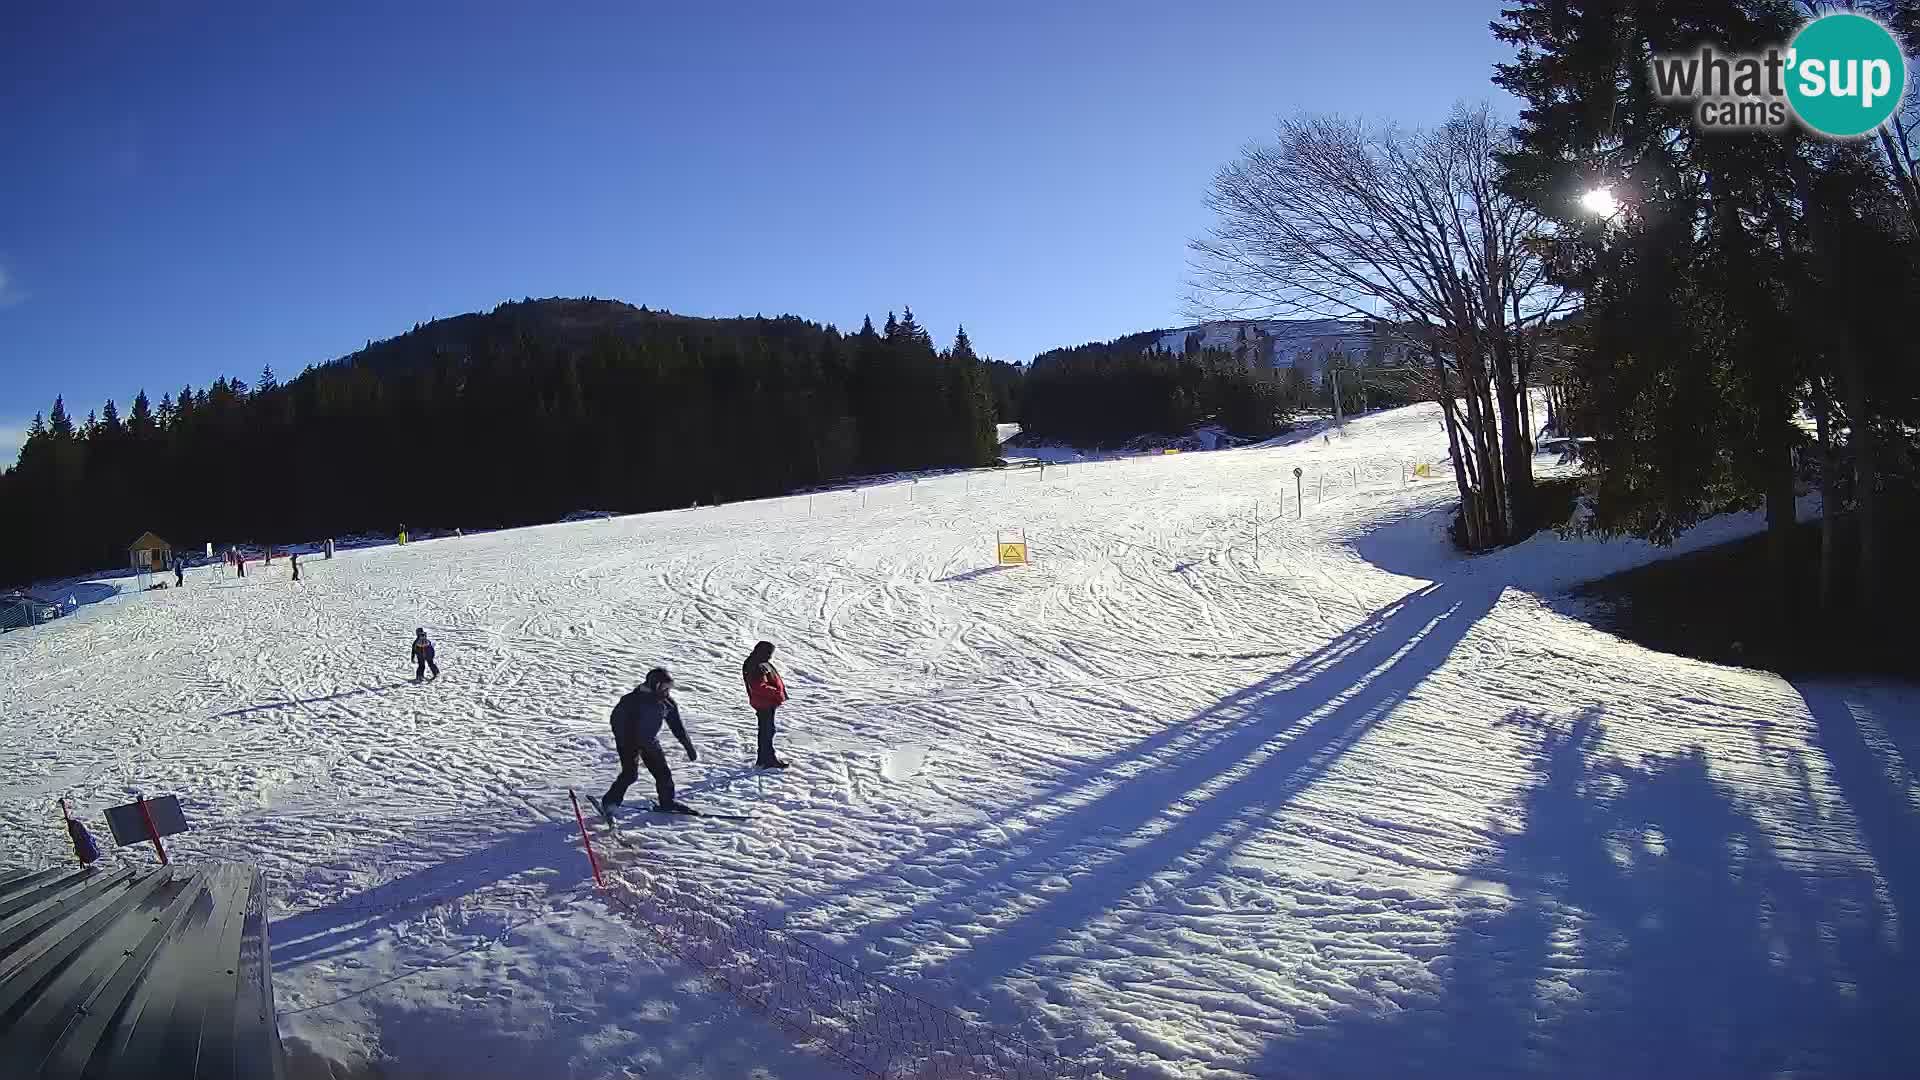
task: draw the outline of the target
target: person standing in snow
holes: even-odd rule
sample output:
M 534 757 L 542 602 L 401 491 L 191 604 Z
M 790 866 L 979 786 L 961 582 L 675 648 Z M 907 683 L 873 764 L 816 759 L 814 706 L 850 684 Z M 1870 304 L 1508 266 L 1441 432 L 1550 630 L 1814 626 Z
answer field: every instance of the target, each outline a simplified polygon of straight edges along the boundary
M 289 551 L 288 555 L 289 561 L 292 571 L 292 581 L 297 583 L 301 580 L 298 559 L 298 553 Z
M 674 780 L 659 740 L 660 727 L 666 726 L 682 746 L 689 762 L 698 761 L 697 752 L 685 729 L 676 703 L 671 695 L 673 679 L 665 667 L 649 670 L 642 685 L 622 697 L 611 714 L 611 724 L 622 769 L 605 794 L 593 804 L 602 816 L 611 822 L 623 803 L 625 793 L 638 776 L 638 765 L 643 763 L 655 781 L 657 794 L 656 809 L 668 812 L 692 813 L 692 809 L 676 800 Z
M 433 678 L 437 679 L 440 673 L 435 660 L 435 647 L 428 638 L 424 628 L 417 628 L 411 655 L 416 664 L 415 683 L 421 682 L 427 670 L 431 669 Z
M 175 555 L 173 567 L 176 577 L 176 587 L 184 587 L 184 569 L 185 565 L 184 560 L 181 556 Z
M 788 695 L 780 674 L 771 661 L 775 646 L 770 641 L 759 641 L 743 664 L 743 675 L 750 704 L 755 711 L 758 722 L 756 767 L 764 769 L 783 769 L 788 767 L 787 763 L 777 757 L 773 745 L 775 729 L 775 710 L 787 701 Z

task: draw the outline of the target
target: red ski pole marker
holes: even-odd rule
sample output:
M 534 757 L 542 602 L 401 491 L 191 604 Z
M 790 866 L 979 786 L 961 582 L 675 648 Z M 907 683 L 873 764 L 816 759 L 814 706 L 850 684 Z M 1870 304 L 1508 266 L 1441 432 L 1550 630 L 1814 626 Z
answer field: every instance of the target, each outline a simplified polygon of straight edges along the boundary
M 570 788 L 569 793 L 576 815 L 576 819 L 580 830 L 593 877 L 598 888 L 605 888 L 587 829 L 578 803 L 577 794 Z
M 144 796 L 139 796 L 136 800 L 145 823 L 152 843 L 155 847 L 162 865 L 167 865 L 169 861 L 162 844 L 160 834 L 156 826 Z

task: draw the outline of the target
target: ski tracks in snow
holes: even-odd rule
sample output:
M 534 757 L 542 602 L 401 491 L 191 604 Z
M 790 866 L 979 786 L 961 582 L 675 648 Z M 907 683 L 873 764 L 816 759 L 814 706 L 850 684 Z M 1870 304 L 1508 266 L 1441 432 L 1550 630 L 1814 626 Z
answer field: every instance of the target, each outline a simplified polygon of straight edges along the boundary
M 1741 906 L 1764 869 L 1769 932 L 1798 943 L 1796 918 L 1824 921 L 1832 964 L 1798 944 L 1721 994 L 1733 1024 L 1768 1014 L 1754 987 L 1792 986 L 1799 1025 L 1776 1023 L 1779 1056 L 1813 1074 L 1852 1060 L 1818 1033 L 1828 1025 L 1892 1061 L 1917 1061 L 1874 977 L 1872 926 L 1897 926 L 1920 866 L 1911 795 L 1913 696 L 1895 690 L 1814 687 L 1649 653 L 1583 626 L 1525 588 L 1594 549 L 1548 536 L 1478 560 L 1454 557 L 1435 537 L 1446 484 L 1364 493 L 1337 479 L 1303 517 L 1283 516 L 1293 468 L 1360 479 L 1445 454 L 1428 406 L 1357 420 L 1344 440 L 895 484 L 853 498 L 791 499 L 445 539 L 308 560 L 295 587 L 280 566 L 251 568 L 245 589 L 203 569 L 181 590 L 117 599 L 38 630 L 1 637 L 0 820 L 25 863 L 60 857 L 54 797 L 91 812 L 141 791 L 181 793 L 197 832 L 177 839 L 180 855 L 241 854 L 269 868 L 289 942 L 276 984 L 303 1008 L 294 1030 L 378 1041 L 379 1008 L 317 1006 L 402 973 L 395 958 L 452 955 L 474 931 L 537 916 L 585 880 L 564 789 L 596 790 L 614 770 L 607 711 L 654 664 L 672 667 L 701 762 L 673 765 L 689 801 L 752 821 L 642 819 L 614 861 L 670 886 L 680 875 L 847 958 L 984 1020 L 1107 1061 L 1114 1077 L 1365 1076 L 1460 1066 L 1463 1075 L 1593 1072 L 1585 1051 L 1622 1047 L 1676 1006 L 1646 988 L 1706 977 L 1664 969 L 1656 930 Z M 533 981 L 490 966 L 585 971 L 607 961 L 605 939 L 570 921 L 464 957 L 444 978 L 496 977 L 528 994 Z M 794 700 L 780 713 L 786 774 L 756 774 L 738 662 L 756 639 L 773 639 Z M 551 1073 L 629 1045 L 565 1024 L 512 1059 Z M 439 643 L 442 680 L 415 687 L 405 645 L 418 624 Z M 1701 1074 L 1753 1063 L 1711 1040 L 1669 1057 Z M 995 529 L 1025 528 L 1034 564 L 995 567 Z M 512 1032 L 511 1002 L 468 995 L 458 1009 Z M 1736 851 L 1742 873 L 1713 877 L 1707 849 Z M 568 1007 L 577 1025 L 642 1022 Z

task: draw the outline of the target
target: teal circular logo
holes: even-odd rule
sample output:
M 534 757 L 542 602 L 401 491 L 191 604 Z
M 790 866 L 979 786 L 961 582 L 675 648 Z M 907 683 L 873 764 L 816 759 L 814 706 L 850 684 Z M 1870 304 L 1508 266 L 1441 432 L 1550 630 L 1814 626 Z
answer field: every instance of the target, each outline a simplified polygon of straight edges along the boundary
M 1906 87 L 1907 67 L 1897 41 L 1889 31 L 1871 18 L 1851 13 L 1833 13 L 1810 21 L 1791 41 L 1787 88 L 1788 101 L 1802 122 L 1817 133 L 1837 138 L 1852 138 L 1869 134 L 1885 123 L 1899 105 Z

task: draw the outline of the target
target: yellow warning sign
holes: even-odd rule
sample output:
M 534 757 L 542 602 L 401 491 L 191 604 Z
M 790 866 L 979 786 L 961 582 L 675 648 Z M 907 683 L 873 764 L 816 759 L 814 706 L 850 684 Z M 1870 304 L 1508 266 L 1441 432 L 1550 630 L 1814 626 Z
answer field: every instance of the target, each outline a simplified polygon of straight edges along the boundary
M 1413 475 L 1419 478 L 1432 478 L 1432 465 L 1425 463 L 1421 463 L 1414 466 Z
M 1028 551 L 1023 530 L 1001 530 L 997 537 L 997 560 L 999 565 L 1026 565 L 1028 561 Z

